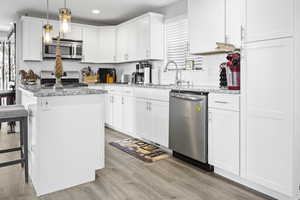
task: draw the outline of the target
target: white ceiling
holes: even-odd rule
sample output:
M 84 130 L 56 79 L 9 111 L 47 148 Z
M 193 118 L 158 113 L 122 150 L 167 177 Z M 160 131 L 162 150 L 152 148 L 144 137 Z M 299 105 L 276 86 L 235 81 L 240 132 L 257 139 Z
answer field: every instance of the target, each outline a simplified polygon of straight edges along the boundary
M 125 21 L 130 18 L 135 17 L 148 11 L 159 11 L 161 8 L 180 0 L 67 0 L 67 6 L 71 9 L 73 17 L 78 19 L 92 22 L 96 24 L 98 23 L 113 24 L 117 24 L 121 22 Z M 46 0 L 1 0 L 0 13 L 0 30 L 5 30 L 9 29 L 9 24 L 16 19 L 18 15 L 22 15 L 26 13 L 30 16 L 44 15 L 46 8 Z M 49 0 L 50 8 L 50 14 L 56 16 L 59 8 L 63 7 L 65 1 L 61 0 Z M 102 12 L 98 15 L 92 14 L 92 9 L 98 9 Z

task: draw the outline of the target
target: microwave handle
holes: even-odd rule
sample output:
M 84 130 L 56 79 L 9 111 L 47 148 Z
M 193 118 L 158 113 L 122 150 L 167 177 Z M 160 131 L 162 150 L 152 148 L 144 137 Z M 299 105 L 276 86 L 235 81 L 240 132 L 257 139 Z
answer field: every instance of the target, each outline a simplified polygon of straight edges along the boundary
M 72 45 L 72 51 L 71 49 L 72 52 L 71 53 L 72 57 L 76 57 L 76 52 L 77 54 L 76 49 L 76 45 Z

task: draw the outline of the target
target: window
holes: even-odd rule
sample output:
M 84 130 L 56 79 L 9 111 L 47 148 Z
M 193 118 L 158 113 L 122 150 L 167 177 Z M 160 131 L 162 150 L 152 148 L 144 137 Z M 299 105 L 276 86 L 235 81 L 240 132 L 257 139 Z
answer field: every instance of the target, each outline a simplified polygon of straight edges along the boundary
M 168 21 L 165 25 L 166 27 L 166 57 L 167 61 L 171 61 L 171 60 L 176 62 L 180 68 L 185 68 L 186 64 L 186 61 L 191 60 L 193 60 L 195 65 L 194 67 L 199 69 L 202 65 L 202 58 L 203 57 L 199 56 L 190 55 L 189 47 L 188 34 L 188 21 L 186 17 L 185 18 L 181 18 L 173 20 Z

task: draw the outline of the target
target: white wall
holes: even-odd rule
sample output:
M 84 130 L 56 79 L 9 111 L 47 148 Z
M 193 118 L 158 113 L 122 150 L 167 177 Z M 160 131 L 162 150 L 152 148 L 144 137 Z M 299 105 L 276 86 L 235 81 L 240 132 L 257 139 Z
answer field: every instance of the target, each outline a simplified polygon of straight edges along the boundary
M 0 42 L 2 40 L 6 40 L 8 35 L 8 33 L 3 31 L 0 31 Z

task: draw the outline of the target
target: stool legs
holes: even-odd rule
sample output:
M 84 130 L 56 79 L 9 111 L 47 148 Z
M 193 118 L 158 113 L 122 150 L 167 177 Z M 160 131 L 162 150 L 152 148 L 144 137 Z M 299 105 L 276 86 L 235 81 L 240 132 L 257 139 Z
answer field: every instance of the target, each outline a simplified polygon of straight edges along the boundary
M 23 145 L 24 154 L 23 154 L 25 166 L 25 182 L 28 183 L 29 176 L 28 171 L 28 118 L 26 117 L 21 120 L 22 131 Z
M 21 148 L 20 153 L 21 159 L 24 159 L 24 147 L 23 149 L 24 145 L 23 139 L 24 135 L 24 130 L 25 132 L 24 127 L 22 124 L 23 122 L 20 121 L 20 135 L 19 133 L 20 140 L 20 144 Z M 24 168 L 24 162 L 21 163 L 22 168 Z

